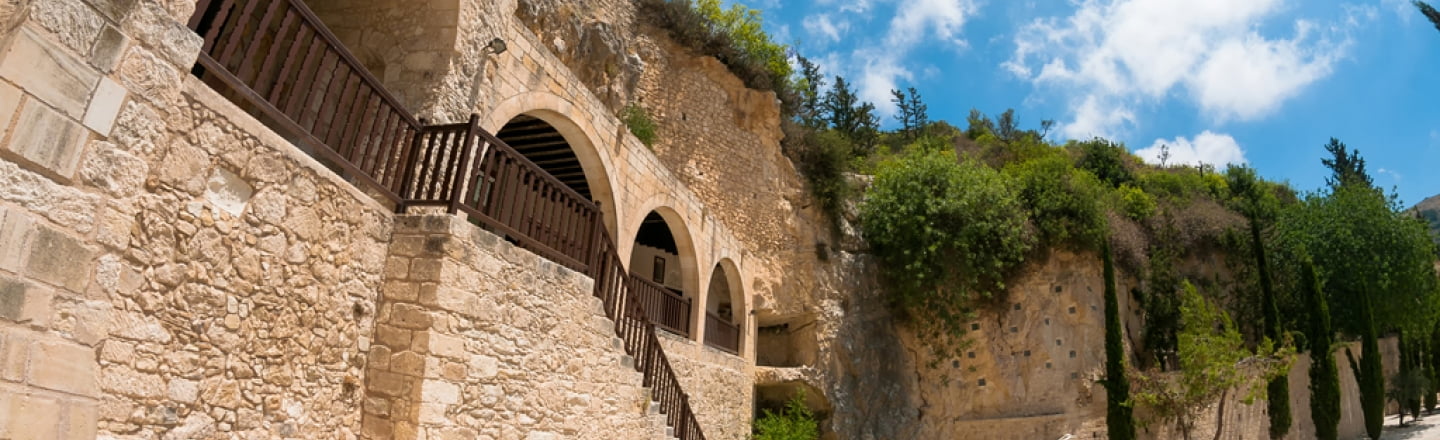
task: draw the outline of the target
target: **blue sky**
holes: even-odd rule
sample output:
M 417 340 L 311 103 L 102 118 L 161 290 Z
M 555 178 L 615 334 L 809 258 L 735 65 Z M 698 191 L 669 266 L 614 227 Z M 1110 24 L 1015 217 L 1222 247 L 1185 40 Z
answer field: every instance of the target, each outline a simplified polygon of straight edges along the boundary
M 888 90 L 915 86 L 927 102 L 931 119 L 944 119 L 961 126 L 972 107 L 992 116 L 1013 107 L 1025 128 L 1035 128 L 1043 118 L 1058 121 L 1054 138 L 1104 137 L 1122 142 L 1143 157 L 1154 158 L 1160 144 L 1170 145 L 1171 162 L 1249 163 L 1270 179 L 1287 180 L 1302 191 L 1323 186 L 1322 147 L 1332 136 L 1360 151 L 1378 185 L 1395 188 L 1408 207 L 1440 189 L 1440 33 L 1405 0 L 1336 1 L 1326 0 L 908 0 L 740 0 L 743 4 L 763 10 L 767 31 L 821 65 L 828 75 L 842 75 L 881 110 L 886 127 L 894 124 Z

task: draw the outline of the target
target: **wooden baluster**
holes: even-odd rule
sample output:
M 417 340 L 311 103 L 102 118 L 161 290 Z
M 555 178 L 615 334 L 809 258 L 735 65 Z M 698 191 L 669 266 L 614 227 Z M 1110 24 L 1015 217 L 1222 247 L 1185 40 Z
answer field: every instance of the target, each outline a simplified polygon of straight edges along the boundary
M 233 73 L 237 70 L 235 64 L 234 54 L 243 41 L 244 37 L 254 37 L 246 29 L 255 9 L 263 0 L 251 0 L 246 3 L 243 11 L 235 23 L 234 28 L 230 30 L 230 37 L 226 43 L 221 56 L 217 61 L 223 66 L 228 69 Z
M 247 75 L 247 71 L 252 70 L 255 62 L 260 55 L 259 50 L 267 45 L 265 41 L 266 37 L 270 37 L 269 52 L 275 52 L 275 45 L 278 44 L 280 35 L 270 33 L 269 28 L 272 21 L 283 0 L 267 0 L 265 9 L 261 19 L 251 37 L 239 66 L 234 72 L 234 76 L 253 89 L 259 74 L 258 70 L 252 75 Z

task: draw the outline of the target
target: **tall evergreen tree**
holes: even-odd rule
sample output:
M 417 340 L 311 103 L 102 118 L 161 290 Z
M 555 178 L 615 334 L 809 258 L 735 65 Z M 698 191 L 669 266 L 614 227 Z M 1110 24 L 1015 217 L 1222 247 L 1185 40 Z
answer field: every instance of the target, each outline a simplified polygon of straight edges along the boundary
M 879 127 L 874 105 L 868 102 L 861 102 L 859 97 L 843 77 L 836 76 L 834 86 L 825 96 L 824 109 L 826 113 L 826 120 L 833 129 L 853 143 L 856 155 L 864 155 L 874 146 Z
M 1253 169 L 1246 166 L 1231 165 L 1226 171 L 1226 177 L 1232 193 L 1236 195 L 1235 205 L 1246 218 L 1248 223 L 1252 249 L 1261 291 L 1262 324 L 1264 336 L 1277 344 L 1282 342 L 1282 329 L 1261 232 L 1263 222 L 1273 215 L 1273 203 L 1267 203 L 1264 184 Z M 1273 440 L 1286 436 L 1292 424 L 1288 376 L 1282 375 L 1271 380 L 1267 385 L 1267 402 L 1270 421 L 1269 433 Z
M 1385 402 L 1385 379 L 1383 375 L 1381 356 L 1379 352 L 1378 337 L 1369 298 L 1361 295 L 1357 326 L 1361 326 L 1362 355 L 1358 364 L 1351 350 L 1346 349 L 1346 357 L 1359 387 L 1363 422 L 1368 436 L 1373 439 L 1379 439 L 1382 432 Z
M 1348 151 L 1346 145 L 1334 137 L 1325 146 L 1326 151 L 1333 156 L 1328 159 L 1322 159 L 1322 164 L 1332 171 L 1332 176 L 1327 178 L 1327 184 L 1333 188 L 1361 183 L 1365 186 L 1373 186 L 1373 181 L 1365 168 L 1365 160 L 1359 156 L 1358 150 Z
M 1309 318 L 1309 325 L 1307 339 L 1312 362 L 1309 369 L 1309 387 L 1311 394 L 1310 407 L 1317 440 L 1338 440 L 1338 426 L 1341 416 L 1339 377 L 1333 350 L 1334 331 L 1331 326 L 1329 310 L 1312 262 L 1306 260 L 1302 265 L 1300 285 L 1302 298 L 1306 302 Z
M 901 125 L 901 130 L 907 140 L 915 140 L 920 136 L 923 129 L 929 123 L 928 118 L 927 107 L 914 87 L 909 87 L 906 92 L 896 89 L 891 90 L 892 97 L 891 101 L 896 104 L 897 111 L 894 117 Z
M 825 107 L 824 96 L 820 92 L 826 85 L 825 77 L 821 73 L 818 66 L 805 57 L 797 55 L 796 59 L 800 67 L 802 81 L 799 85 L 800 102 L 796 114 L 797 120 L 802 124 L 812 129 L 820 128 L 824 123 Z
M 1437 30 L 1440 30 L 1440 12 L 1426 3 L 1421 1 L 1414 1 L 1414 4 L 1427 19 L 1435 26 Z
M 1107 391 L 1107 431 L 1111 440 L 1135 440 L 1129 382 L 1126 376 L 1122 325 L 1120 321 L 1117 290 L 1115 285 L 1113 261 L 1109 245 L 1107 242 L 1102 248 L 1104 284 L 1105 320 L 1106 374 L 1103 383 Z

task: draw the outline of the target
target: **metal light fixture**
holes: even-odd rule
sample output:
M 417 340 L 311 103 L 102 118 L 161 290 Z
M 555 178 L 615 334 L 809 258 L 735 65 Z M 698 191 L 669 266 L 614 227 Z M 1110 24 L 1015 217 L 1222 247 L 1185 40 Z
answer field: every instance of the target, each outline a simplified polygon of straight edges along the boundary
M 487 44 L 486 49 L 490 54 L 498 55 L 503 53 L 507 50 L 507 46 L 504 40 L 500 38 L 495 38 Z

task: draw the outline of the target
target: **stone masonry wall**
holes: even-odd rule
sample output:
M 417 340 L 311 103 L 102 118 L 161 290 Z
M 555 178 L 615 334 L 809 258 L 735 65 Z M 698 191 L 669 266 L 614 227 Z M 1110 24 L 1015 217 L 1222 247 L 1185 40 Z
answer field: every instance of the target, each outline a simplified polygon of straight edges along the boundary
M 706 438 L 717 439 L 748 439 L 751 432 L 752 403 L 754 398 L 753 378 L 750 365 L 743 359 L 694 341 L 677 337 L 667 332 L 660 332 L 661 344 L 684 389 L 690 397 L 690 403 L 705 431 Z
M 193 1 L 36 0 L 0 53 L 0 268 L 0 438 L 354 438 L 358 435 L 365 360 L 390 230 L 390 216 L 378 205 L 187 74 L 199 47 L 199 38 L 181 24 L 193 11 Z
M 464 439 L 481 438 L 504 439 L 658 439 L 664 425 L 650 414 L 650 395 L 614 335 L 614 324 L 603 315 L 590 278 L 534 255 L 464 221 L 450 216 L 408 216 L 397 219 L 374 346 L 371 350 L 370 385 L 365 424 L 369 438 L 385 439 L 393 426 L 396 438 Z

